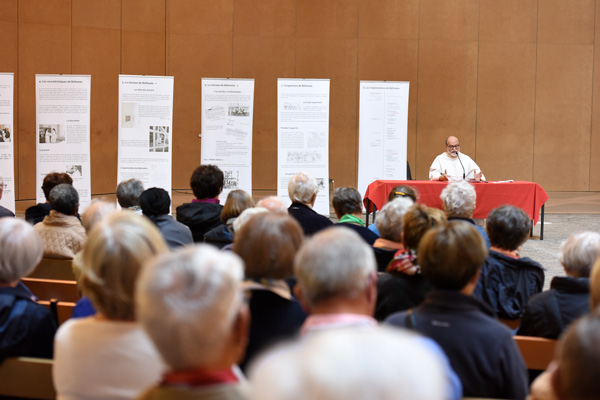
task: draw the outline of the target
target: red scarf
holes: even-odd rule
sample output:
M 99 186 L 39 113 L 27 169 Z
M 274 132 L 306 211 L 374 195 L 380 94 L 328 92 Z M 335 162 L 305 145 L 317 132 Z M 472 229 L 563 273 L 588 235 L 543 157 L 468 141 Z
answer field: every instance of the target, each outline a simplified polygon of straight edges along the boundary
M 192 387 L 220 384 L 238 383 L 239 379 L 231 369 L 225 370 L 210 371 L 200 368 L 192 369 L 164 373 L 161 385 L 170 386 L 194 386 Z

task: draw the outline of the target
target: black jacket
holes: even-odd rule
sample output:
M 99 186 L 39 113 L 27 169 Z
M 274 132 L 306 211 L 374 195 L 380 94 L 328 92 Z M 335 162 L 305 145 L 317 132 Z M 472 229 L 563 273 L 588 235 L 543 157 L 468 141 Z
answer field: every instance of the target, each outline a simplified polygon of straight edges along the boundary
M 192 233 L 194 242 L 199 243 L 204 242 L 204 235 L 210 230 L 222 224 L 220 217 L 223 206 L 215 203 L 207 203 L 195 202 L 191 203 L 186 203 L 176 208 L 176 220 L 189 227 Z
M 412 325 L 413 329 L 433 339 L 442 347 L 449 359 L 452 367 L 462 381 L 464 397 L 478 397 L 512 399 L 524 400 L 528 392 L 527 370 L 518 348 L 512 337 L 511 331 L 495 319 L 493 312 L 488 306 L 471 296 L 467 296 L 459 292 L 442 290 L 432 290 L 427 296 L 424 303 L 412 310 L 412 319 L 404 312 L 394 314 L 385 321 L 389 324 L 404 327 Z
M 414 275 L 412 276 L 400 273 L 383 273 L 378 276 L 377 287 L 377 300 L 375 313 L 375 317 L 378 321 L 382 321 L 391 314 L 401 311 L 407 310 L 421 304 L 432 287 L 428 281 L 420 275 Z
M 28 208 L 25 213 L 25 219 L 29 222 L 34 225 L 40 222 L 50 213 L 51 207 L 49 203 L 39 203 L 35 205 Z
M 530 297 L 542 291 L 544 282 L 544 268 L 538 263 L 528 258 L 515 259 L 490 249 L 489 255 L 481 269 L 481 276 L 473 295 L 486 303 L 495 311 L 498 317 L 506 319 L 518 319 L 522 317 L 527 302 Z
M 363 240 L 371 247 L 375 241 L 380 237 L 366 227 L 351 223 L 343 223 L 339 223 L 334 226 L 342 226 L 351 229 L 360 235 Z
M 288 214 L 295 218 L 302 228 L 306 236 L 309 236 L 323 229 L 333 225 L 333 222 L 328 218 L 319 214 L 311 208 L 304 204 L 296 202 L 293 202 L 288 209 Z
M 551 289 L 532 297 L 527 305 L 517 335 L 542 337 L 552 339 L 558 339 L 561 333 L 576 319 L 589 312 L 589 278 L 555 277 L 551 283 Z

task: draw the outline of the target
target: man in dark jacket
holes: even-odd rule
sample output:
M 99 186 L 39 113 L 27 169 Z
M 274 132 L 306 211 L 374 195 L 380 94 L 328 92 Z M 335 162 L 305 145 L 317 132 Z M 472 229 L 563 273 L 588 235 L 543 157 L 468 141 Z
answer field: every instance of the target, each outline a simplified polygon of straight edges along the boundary
M 567 275 L 554 277 L 551 283 L 551 289 L 532 297 L 527 305 L 518 331 L 518 335 L 534 336 L 552 339 L 557 339 L 564 330 L 576 319 L 589 312 L 589 278 L 590 272 L 595 262 L 600 256 L 600 233 L 588 231 L 572 235 L 561 245 L 559 261 L 563 266 Z
M 298 221 L 303 230 L 305 235 L 309 236 L 323 229 L 333 225 L 332 221 L 328 218 L 319 214 L 313 210 L 317 195 L 318 187 L 315 178 L 310 175 L 303 172 L 300 172 L 288 182 L 288 193 L 292 203 L 288 210 L 289 214 Z
M 190 203 L 186 203 L 176 208 L 176 220 L 189 227 L 192 232 L 194 242 L 203 242 L 205 233 L 214 228 L 222 224 L 220 217 L 223 206 L 219 204 L 219 195 L 222 190 L 224 182 L 224 176 L 222 171 L 215 165 L 200 165 L 193 173 L 191 177 L 190 184 L 195 197 L 197 197 Z
M 486 245 L 480 234 L 471 224 L 460 221 L 451 221 L 448 226 L 430 230 L 424 237 L 418 248 L 418 258 L 423 276 L 430 281 L 434 288 L 427 296 L 424 303 L 409 311 L 394 314 L 386 320 L 387 324 L 411 328 L 435 340 L 446 353 L 454 370 L 462 381 L 464 396 L 513 399 L 524 399 L 528 391 L 527 374 L 525 365 L 509 329 L 494 319 L 494 313 L 488 306 L 471 296 L 479 277 L 480 267 L 487 255 Z
M 43 181 L 42 188 L 46 201 L 45 203 L 39 203 L 28 208 L 25 213 L 25 219 L 29 222 L 34 225 L 40 222 L 42 222 L 45 217 L 50 214 L 51 208 L 49 198 L 50 191 L 57 185 L 65 183 L 72 185 L 73 181 L 70 175 L 66 173 L 61 173 L 53 172 L 46 175 Z

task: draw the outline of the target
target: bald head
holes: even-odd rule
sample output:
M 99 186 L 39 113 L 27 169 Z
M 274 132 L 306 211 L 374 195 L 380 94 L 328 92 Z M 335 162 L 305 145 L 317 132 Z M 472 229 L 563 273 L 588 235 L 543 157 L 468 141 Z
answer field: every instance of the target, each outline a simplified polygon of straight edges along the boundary
M 458 153 L 460 150 L 460 142 L 458 138 L 454 136 L 450 136 L 448 137 L 447 137 L 445 142 L 447 154 L 451 157 L 456 157 Z

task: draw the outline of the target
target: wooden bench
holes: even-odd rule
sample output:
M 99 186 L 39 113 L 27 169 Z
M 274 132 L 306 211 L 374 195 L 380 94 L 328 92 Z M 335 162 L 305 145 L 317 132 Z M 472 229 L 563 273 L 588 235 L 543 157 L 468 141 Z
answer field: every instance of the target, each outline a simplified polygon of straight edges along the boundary
M 41 300 L 36 303 L 46 306 L 50 308 L 54 316 L 58 326 L 59 326 L 66 321 L 72 317 L 73 311 L 76 303 L 72 302 L 60 302 L 54 299 L 49 301 L 45 300 Z
M 34 295 L 40 300 L 48 300 L 55 299 L 59 301 L 73 302 L 77 302 L 81 297 L 76 281 L 70 280 L 56 280 L 32 278 L 22 278 L 22 283 L 29 288 Z
M 522 336 L 516 335 L 514 339 L 519 349 L 527 367 L 530 370 L 545 370 L 549 364 L 554 359 L 557 342 L 558 341 L 550 339 L 536 337 Z
M 39 399 L 56 399 L 56 392 L 53 384 L 52 375 L 52 369 L 53 361 L 45 359 L 22 357 L 6 358 L 0 365 L 0 396 L 6 396 Z
M 31 278 L 63 280 L 76 280 L 72 267 L 72 259 L 60 259 L 42 258 L 39 264 L 29 276 Z

